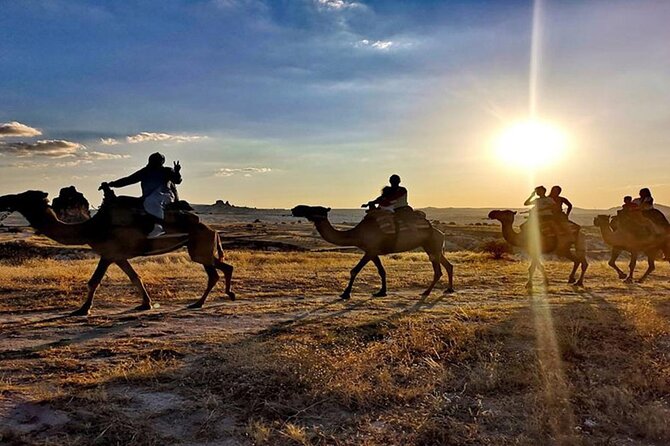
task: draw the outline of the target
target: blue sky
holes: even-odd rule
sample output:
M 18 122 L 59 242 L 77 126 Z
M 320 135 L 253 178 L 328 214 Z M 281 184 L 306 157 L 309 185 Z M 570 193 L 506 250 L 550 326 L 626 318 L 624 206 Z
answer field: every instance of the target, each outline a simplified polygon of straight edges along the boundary
M 158 149 L 184 165 L 183 197 L 194 202 L 211 202 L 218 198 L 254 206 L 289 206 L 302 202 L 352 208 L 374 195 L 392 172 L 400 173 L 409 189 L 412 203 L 419 206 L 512 206 L 524 201 L 529 185 L 528 175 L 500 164 L 490 155 L 490 141 L 497 131 L 527 114 L 532 5 L 529 1 L 202 0 L 198 1 L 0 1 L 0 123 L 18 123 L 40 131 L 0 136 L 0 194 L 35 188 L 56 193 L 60 187 L 75 183 L 95 203 L 97 185 L 141 167 L 149 154 Z M 660 201 L 670 202 L 670 182 L 661 166 L 669 160 L 670 34 L 670 3 L 657 0 L 564 2 L 544 0 L 539 103 L 541 116 L 560 124 L 573 142 L 565 162 L 535 174 L 536 182 L 560 183 L 578 206 L 616 206 L 621 196 L 649 184 Z M 37 141 L 62 141 L 56 147 Z

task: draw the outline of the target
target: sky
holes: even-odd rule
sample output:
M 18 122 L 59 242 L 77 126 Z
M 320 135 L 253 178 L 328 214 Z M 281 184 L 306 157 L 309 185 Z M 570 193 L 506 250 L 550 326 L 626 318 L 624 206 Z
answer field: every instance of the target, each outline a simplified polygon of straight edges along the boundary
M 375 197 L 392 173 L 400 174 L 414 207 L 520 207 L 535 184 L 562 184 L 565 195 L 579 208 L 610 208 L 647 185 L 660 203 L 670 203 L 670 44 L 670 2 L 645 0 L 541 1 L 537 47 L 536 114 L 561 128 L 566 135 L 567 151 L 560 161 L 532 171 L 500 162 L 492 148 L 500 132 L 528 116 L 533 1 L 435 0 L 166 0 L 156 1 L 0 0 L 0 195 L 38 188 L 56 196 L 60 187 L 75 185 L 96 206 L 102 199 L 97 185 L 126 175 L 143 166 L 149 154 L 159 151 L 183 166 L 180 196 L 193 203 L 211 203 L 218 199 L 254 207 L 289 207 L 300 204 L 353 208 Z M 139 195 L 139 187 L 128 187 L 119 193 Z

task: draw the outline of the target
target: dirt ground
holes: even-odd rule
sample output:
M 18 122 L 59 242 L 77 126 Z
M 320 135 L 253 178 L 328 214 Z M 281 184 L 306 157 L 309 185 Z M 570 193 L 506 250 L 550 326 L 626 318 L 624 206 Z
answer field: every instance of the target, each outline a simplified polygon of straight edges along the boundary
M 86 281 L 96 262 L 91 258 L 60 260 L 29 258 L 0 264 L 0 444 L 89 445 L 187 445 L 318 444 L 327 445 L 549 444 L 670 445 L 670 294 L 669 267 L 661 264 L 648 283 L 623 285 L 604 262 L 592 263 L 584 289 L 564 284 L 570 265 L 552 261 L 546 266 L 553 282 L 545 289 L 539 282 L 531 295 L 523 289 L 527 263 L 518 258 L 494 261 L 482 254 L 459 252 L 448 254 L 456 269 L 456 294 L 441 294 L 447 278 L 430 298 L 418 297 L 432 273 L 423 253 L 387 256 L 390 295 L 372 299 L 379 282 L 373 267 L 364 269 L 349 302 L 337 298 L 358 255 L 332 252 L 265 252 L 242 250 L 227 253 L 228 261 L 236 267 L 234 285 L 238 301 L 223 300 L 222 284 L 216 288 L 204 310 L 187 310 L 186 305 L 197 299 L 205 284 L 204 273 L 181 253 L 134 262 L 157 306 L 151 312 L 133 312 L 140 299 L 120 271 L 112 269 L 100 289 L 90 318 L 67 317 L 83 299 Z

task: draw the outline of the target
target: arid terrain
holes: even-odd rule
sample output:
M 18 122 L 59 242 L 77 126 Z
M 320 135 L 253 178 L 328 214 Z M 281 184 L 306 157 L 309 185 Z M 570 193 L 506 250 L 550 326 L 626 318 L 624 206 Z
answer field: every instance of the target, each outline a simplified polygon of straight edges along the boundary
M 219 284 L 202 310 L 186 310 L 205 288 L 205 273 L 182 252 L 133 261 L 157 307 L 142 313 L 131 310 L 140 302 L 135 290 L 118 268 L 111 268 L 98 293 L 90 318 L 66 317 L 81 303 L 95 260 L 84 249 L 61 249 L 41 237 L 19 232 L 3 233 L 0 255 L 0 444 L 17 445 L 466 445 L 481 444 L 512 445 L 563 444 L 606 445 L 670 445 L 670 268 L 663 262 L 645 284 L 623 285 L 603 260 L 607 253 L 594 228 L 586 228 L 592 261 L 583 289 L 566 284 L 570 265 L 550 258 L 546 266 L 552 281 L 546 289 L 538 282 L 530 295 L 524 288 L 527 264 L 518 252 L 496 261 L 479 249 L 484 240 L 499 237 L 499 227 L 443 222 L 440 227 L 448 234 L 447 256 L 455 268 L 455 295 L 442 295 L 446 277 L 430 298 L 419 298 L 433 272 L 423 252 L 385 256 L 390 292 L 386 298 L 371 298 L 380 285 L 374 267 L 368 266 L 360 275 L 350 302 L 337 299 L 359 254 L 353 251 L 333 250 L 316 236 L 310 224 L 281 216 L 275 219 L 259 217 L 259 222 L 215 220 L 228 249 L 225 259 L 235 267 L 233 288 L 239 299 L 227 301 Z

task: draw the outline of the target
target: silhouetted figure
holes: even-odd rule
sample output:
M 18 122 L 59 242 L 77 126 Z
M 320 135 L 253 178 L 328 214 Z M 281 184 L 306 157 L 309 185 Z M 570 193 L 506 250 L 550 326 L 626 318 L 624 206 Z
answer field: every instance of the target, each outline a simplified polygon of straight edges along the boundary
M 167 204 L 175 202 L 178 198 L 176 194 L 176 185 L 182 183 L 182 178 L 180 174 L 181 167 L 178 161 L 174 162 L 174 168 L 164 167 L 165 157 L 161 154 L 157 152 L 150 155 L 147 166 L 129 176 L 107 183 L 102 183 L 101 188 L 106 186 L 118 188 L 138 183 L 141 184 L 145 210 L 158 221 L 148 236 L 148 238 L 155 238 L 165 234 L 162 224 L 164 219 L 164 209 Z
M 395 174 L 389 178 L 390 186 L 385 186 L 382 190 L 380 196 L 364 205 L 361 207 L 367 207 L 374 210 L 378 205 L 379 209 L 395 212 L 400 209 L 409 208 L 406 210 L 411 210 L 408 204 L 407 193 L 408 195 L 407 189 L 401 186 L 400 187 L 401 178 Z
M 551 198 L 546 196 L 547 189 L 543 186 L 538 186 L 533 191 L 529 197 L 525 200 L 524 205 L 527 206 L 533 206 L 530 213 L 530 219 L 536 219 L 540 222 L 551 221 L 555 214 L 555 201 Z
M 640 209 L 638 204 L 633 201 L 632 196 L 624 196 L 623 201 L 622 210 L 627 212 L 630 211 L 636 211 Z
M 58 218 L 60 220 L 66 223 L 78 223 L 89 219 L 90 217 L 89 203 L 82 193 L 76 190 L 74 186 L 60 188 L 59 196 L 53 199 L 52 207 Z
M 654 201 L 649 188 L 642 188 L 639 192 L 639 197 L 632 201 L 639 206 L 640 210 L 645 211 L 649 210 L 654 209 Z
M 557 214 L 563 215 L 567 218 L 570 214 L 572 210 L 573 206 L 569 200 L 561 195 L 563 189 L 557 185 L 552 187 L 549 197 L 553 200 L 557 208 L 556 207 Z M 567 206 L 566 207 L 566 211 L 567 212 L 563 213 L 563 205 Z

